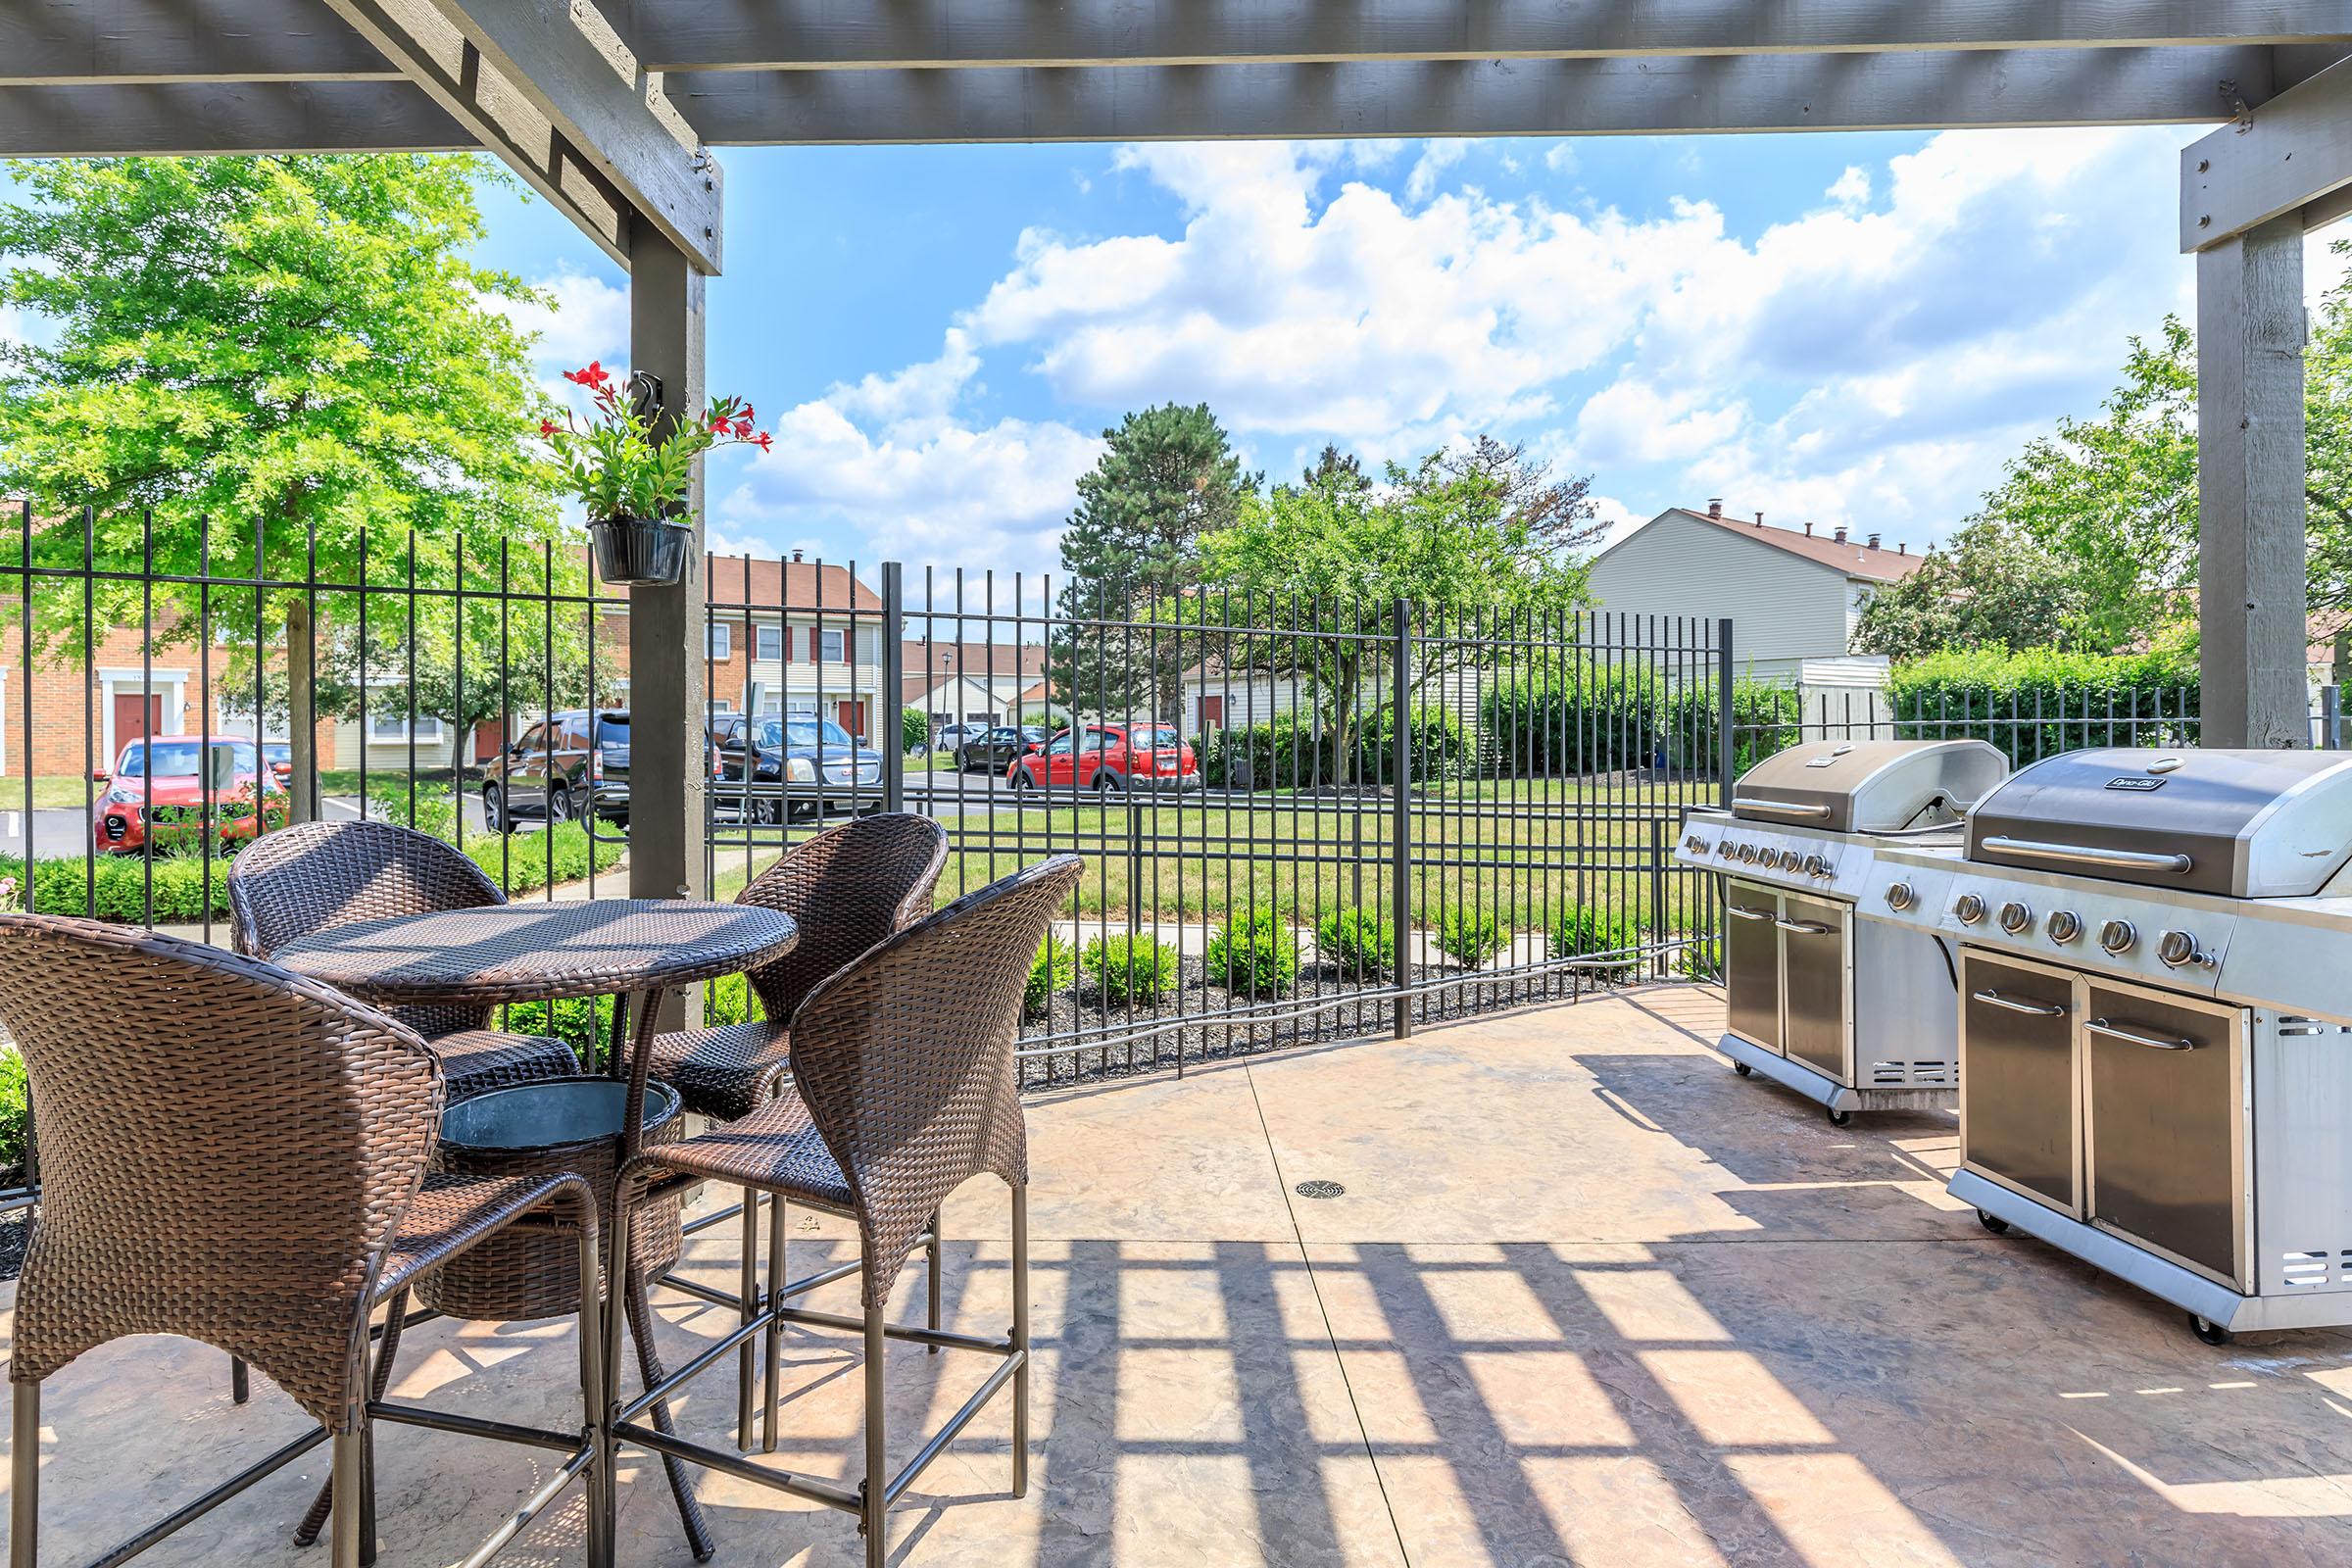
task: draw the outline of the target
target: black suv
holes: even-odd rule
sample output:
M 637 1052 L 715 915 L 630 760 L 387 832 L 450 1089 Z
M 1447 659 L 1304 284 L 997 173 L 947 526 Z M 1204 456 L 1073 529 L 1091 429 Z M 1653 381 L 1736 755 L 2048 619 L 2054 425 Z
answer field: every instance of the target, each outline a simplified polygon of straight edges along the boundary
M 560 711 L 532 724 L 489 768 L 481 793 L 486 820 L 493 831 L 512 832 L 518 819 L 535 817 L 556 823 L 581 815 L 592 807 L 598 815 L 625 825 L 629 814 L 630 714 L 624 710 Z
M 858 744 L 841 725 L 815 714 L 798 713 L 749 718 L 721 714 L 712 725 L 718 756 L 713 797 L 722 805 L 731 805 L 757 822 L 782 821 L 787 805 L 795 815 L 815 815 L 825 809 L 866 811 L 879 809 L 883 800 L 882 754 Z M 745 788 L 747 749 L 751 758 L 749 789 Z
M 956 751 L 956 760 L 957 771 L 969 771 L 976 765 L 985 771 L 1003 775 L 1019 757 L 1043 751 L 1052 734 L 1044 726 L 1000 726 L 972 733 Z

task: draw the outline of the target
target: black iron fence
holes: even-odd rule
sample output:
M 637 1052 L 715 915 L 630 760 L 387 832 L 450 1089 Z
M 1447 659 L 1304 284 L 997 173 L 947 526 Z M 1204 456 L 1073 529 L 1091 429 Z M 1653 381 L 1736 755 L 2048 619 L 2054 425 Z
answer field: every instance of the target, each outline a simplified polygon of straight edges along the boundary
M 1719 621 L 1585 612 L 1494 612 L 1218 592 L 1160 595 L 1021 577 L 785 563 L 777 570 L 713 568 L 707 680 L 718 726 L 751 739 L 726 755 L 709 794 L 710 879 L 726 895 L 831 815 L 865 809 L 915 809 L 944 823 L 952 841 L 942 902 L 1053 853 L 1078 853 L 1089 870 L 1032 970 L 1022 1051 L 1033 1083 L 1154 1067 L 1565 998 L 1635 978 L 1712 971 L 1717 915 L 1712 880 L 1675 867 L 1668 853 L 1685 808 L 1724 797 L 1730 628 Z
M 1982 739 L 2001 749 L 2014 768 L 2059 753 L 2092 747 L 2178 747 L 2197 745 L 2201 725 L 2198 688 L 2193 684 L 2051 689 L 2027 693 L 1945 690 L 1914 692 L 1868 689 L 1804 691 L 1789 687 L 1742 684 L 1734 720 L 1738 771 L 1788 746 L 1821 739 Z M 2330 726 L 2323 714 L 2314 713 L 2315 744 L 2329 745 Z

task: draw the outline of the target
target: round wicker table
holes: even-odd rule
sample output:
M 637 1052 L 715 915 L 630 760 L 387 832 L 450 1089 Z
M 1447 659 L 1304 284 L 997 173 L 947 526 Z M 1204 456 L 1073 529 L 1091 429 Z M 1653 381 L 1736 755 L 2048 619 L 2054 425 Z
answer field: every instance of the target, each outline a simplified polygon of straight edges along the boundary
M 763 965 L 791 952 L 800 934 L 790 915 L 754 906 L 662 900 L 596 900 L 501 905 L 383 918 L 331 927 L 287 943 L 271 961 L 377 1005 L 483 1005 L 618 995 L 634 999 L 629 1048 L 608 1063 L 619 1094 L 605 1097 L 609 1121 L 599 1150 L 584 1142 L 574 1095 L 517 1096 L 515 1105 L 545 1104 L 551 1121 L 541 1152 L 552 1166 L 577 1171 L 595 1182 L 608 1230 L 617 1200 L 616 1173 L 639 1152 L 646 1136 L 679 1131 L 674 1097 L 662 1090 L 648 1115 L 650 1047 L 667 990 Z M 443 1304 L 455 1309 L 514 1305 L 514 1316 L 534 1316 L 574 1265 L 538 1246 L 562 1238 L 520 1238 L 516 1247 L 479 1249 L 482 1268 L 442 1282 Z M 647 1295 L 648 1270 L 674 1260 L 680 1244 L 678 1212 L 673 1202 L 652 1217 L 659 1242 L 633 1218 L 631 1264 L 621 1294 L 647 1387 L 664 1376 L 654 1346 Z M 677 1460 L 663 1460 L 696 1557 L 708 1557 L 711 1542 Z M 509 1127 L 501 1131 L 499 1156 L 512 1172 L 529 1163 L 530 1140 Z M 657 1428 L 671 1430 L 665 1401 L 652 1408 Z M 481 1152 L 457 1148 L 446 1158 L 481 1158 Z

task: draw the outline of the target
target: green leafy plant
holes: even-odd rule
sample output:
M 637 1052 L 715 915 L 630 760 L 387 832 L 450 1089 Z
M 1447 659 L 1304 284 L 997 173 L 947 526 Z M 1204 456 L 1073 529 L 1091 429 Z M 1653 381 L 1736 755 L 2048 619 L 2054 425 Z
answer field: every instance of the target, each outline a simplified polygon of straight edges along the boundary
M 1296 980 L 1299 960 L 1298 932 L 1274 906 L 1262 906 L 1255 914 L 1236 921 L 1211 936 L 1204 953 L 1208 981 L 1245 996 L 1278 996 L 1288 990 Z
M 1550 956 L 1554 958 L 1581 957 L 1628 953 L 1641 947 L 1643 940 L 1642 926 L 1634 917 L 1587 906 L 1569 905 L 1556 913 L 1547 932 Z M 1628 956 L 1628 965 L 1639 960 Z
M 683 507 L 691 484 L 693 460 L 715 447 L 742 444 L 768 451 L 773 437 L 767 432 L 754 432 L 752 406 L 746 400 L 730 397 L 714 399 L 701 421 L 678 420 L 664 429 L 639 415 L 624 396 L 625 383 L 597 361 L 582 369 L 563 372 L 565 380 L 589 390 L 593 410 L 584 420 L 565 409 L 560 418 L 542 418 L 539 428 L 558 460 L 567 491 L 583 504 L 591 520 L 622 517 L 655 518 L 668 515 Z
M 1179 975 L 1179 954 L 1176 945 L 1119 932 L 1090 941 L 1082 952 L 1082 964 L 1108 1000 L 1120 1003 L 1156 1001 L 1174 989 Z
M 1023 1016 L 1032 1020 L 1046 1017 L 1054 994 L 1068 991 L 1074 986 L 1077 970 L 1077 954 L 1073 945 L 1049 932 L 1039 948 L 1024 988 Z
M 923 710 L 908 707 L 902 710 L 902 750 L 911 753 L 927 745 L 930 727 L 928 715 Z
M 1317 947 L 1322 959 L 1336 965 L 1349 979 L 1373 979 L 1394 970 L 1396 959 L 1396 934 L 1377 911 L 1358 907 L 1331 911 L 1317 925 Z
M 2011 654 L 1993 650 L 1941 654 L 1893 667 L 1888 690 L 1899 738 L 1983 738 L 2003 750 L 2015 767 L 2068 750 L 2114 745 L 2168 746 L 2195 740 L 2200 709 L 2199 672 L 2194 653 L 2175 646 L 2140 654 L 2106 656 L 2039 649 Z
M 29 1111 L 29 1094 L 25 1068 L 22 1058 L 13 1048 L 0 1047 L 0 1167 L 20 1167 L 24 1159 Z
M 1438 926 L 1436 941 L 1441 951 L 1466 964 L 1477 965 L 1507 946 L 1509 938 L 1493 910 L 1458 906 L 1443 910 Z
M 1675 957 L 1676 973 L 1687 979 L 1708 982 L 1720 982 L 1723 977 L 1721 939 L 1715 934 L 1682 930 L 1676 936 L 1687 944 L 1677 950 Z

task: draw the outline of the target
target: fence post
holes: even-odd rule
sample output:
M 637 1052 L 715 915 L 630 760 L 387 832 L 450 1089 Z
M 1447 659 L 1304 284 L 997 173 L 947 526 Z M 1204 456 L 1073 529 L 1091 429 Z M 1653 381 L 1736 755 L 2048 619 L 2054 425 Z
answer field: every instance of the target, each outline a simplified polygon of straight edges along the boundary
M 1666 818 L 1652 815 L 1648 822 L 1650 888 L 1650 928 L 1660 943 L 1671 940 L 1674 934 L 1668 904 L 1668 823 Z M 1666 973 L 1666 947 L 1653 944 L 1652 960 L 1654 978 L 1663 978 Z
M 2319 744 L 2323 749 L 2333 750 L 2342 748 L 2342 723 L 2341 687 L 2333 682 L 2322 686 L 2320 694 L 2321 706 L 2321 733 Z
M 881 567 L 882 628 L 881 690 L 877 698 L 877 738 L 881 739 L 884 809 L 892 813 L 905 810 L 905 700 L 903 624 L 904 616 L 903 564 L 885 561 Z
M 1395 645 L 1393 650 L 1392 823 L 1392 852 L 1391 923 L 1396 936 L 1396 983 L 1394 1038 L 1409 1039 L 1412 1027 L 1410 920 L 1412 870 L 1412 836 L 1410 779 L 1412 746 L 1408 704 L 1413 644 L 1410 602 L 1400 597 L 1394 602 Z
M 1719 805 L 1728 811 L 1733 804 L 1736 764 L 1736 751 L 1734 682 L 1733 620 L 1723 616 L 1717 623 L 1717 668 Z

